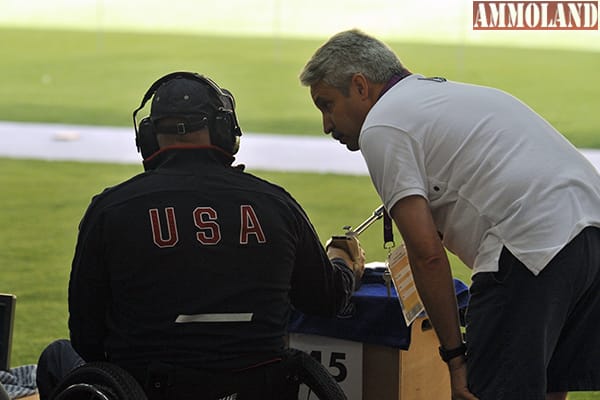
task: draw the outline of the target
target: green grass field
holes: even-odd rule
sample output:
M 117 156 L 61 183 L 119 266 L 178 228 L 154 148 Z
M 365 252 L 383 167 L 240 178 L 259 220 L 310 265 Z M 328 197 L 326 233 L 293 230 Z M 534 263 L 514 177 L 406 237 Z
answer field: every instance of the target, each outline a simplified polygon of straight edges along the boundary
M 297 77 L 304 64 L 321 41 L 313 39 L 191 36 L 168 34 L 141 34 L 110 32 L 99 33 L 91 32 L 0 29 L 3 44 L 3 61 L 0 65 L 0 120 L 58 122 L 82 124 L 127 126 L 131 125 L 131 112 L 138 104 L 150 84 L 164 74 L 177 70 L 190 70 L 205 74 L 233 92 L 237 100 L 240 123 L 245 131 L 317 135 L 321 132 L 319 115 L 309 99 L 308 89 L 300 86 Z M 390 42 L 406 65 L 414 72 L 498 87 L 518 96 L 550 121 L 579 147 L 600 147 L 600 136 L 597 131 L 600 124 L 600 87 L 593 78 L 600 68 L 600 52 L 567 51 L 493 47 L 474 47 Z
M 191 70 L 206 74 L 235 93 L 240 122 L 244 131 L 316 135 L 321 133 L 319 116 L 310 101 L 307 89 L 300 86 L 297 76 L 304 63 L 321 41 L 305 39 L 212 37 L 207 36 L 0 29 L 3 45 L 3 60 L 0 66 L 0 120 L 51 122 L 98 125 L 130 126 L 131 112 L 139 103 L 143 94 L 155 79 L 173 70 Z M 12 365 L 35 363 L 40 352 L 49 341 L 67 335 L 66 288 L 78 223 L 92 195 L 141 171 L 141 166 L 87 163 L 0 159 L 0 206 L 0 261 L 2 275 L 0 291 L 18 295 Z M 577 146 L 600 148 L 600 87 L 593 78 L 600 68 L 600 53 L 590 52 L 474 47 L 392 42 L 392 46 L 411 70 L 425 74 L 499 87 L 520 97 L 554 124 Z M 319 174 L 276 173 L 249 170 L 284 186 L 302 203 L 323 239 L 342 231 L 342 226 L 359 224 L 380 204 L 368 177 Z M 380 222 L 360 237 L 371 261 L 382 261 L 386 254 L 381 242 L 381 226 Z M 454 275 L 468 283 L 469 271 L 453 259 Z M 582 400 L 599 399 L 598 394 L 574 394 L 571 399 Z

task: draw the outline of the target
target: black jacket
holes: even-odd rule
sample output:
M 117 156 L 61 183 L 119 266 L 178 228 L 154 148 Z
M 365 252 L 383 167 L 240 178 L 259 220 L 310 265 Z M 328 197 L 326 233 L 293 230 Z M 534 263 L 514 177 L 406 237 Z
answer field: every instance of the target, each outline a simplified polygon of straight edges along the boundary
M 286 191 L 279 187 L 228 165 L 214 148 L 174 148 L 161 152 L 153 162 L 153 168 L 94 197 L 81 223 L 69 284 L 69 326 L 73 346 L 86 361 L 109 360 L 125 366 L 145 367 L 153 359 L 194 368 L 234 368 L 246 366 L 282 350 L 291 306 L 309 314 L 332 316 L 348 304 L 354 283 L 353 273 L 342 263 L 331 263 L 304 211 Z

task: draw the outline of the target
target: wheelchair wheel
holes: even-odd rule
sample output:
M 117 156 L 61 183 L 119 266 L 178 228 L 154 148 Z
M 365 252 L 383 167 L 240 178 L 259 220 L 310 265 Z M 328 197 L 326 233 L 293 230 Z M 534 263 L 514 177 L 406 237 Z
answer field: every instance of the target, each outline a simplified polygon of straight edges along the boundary
M 50 400 L 147 400 L 145 393 L 137 381 L 126 371 L 117 365 L 105 362 L 91 362 L 83 365 L 75 369 L 64 378 L 55 389 L 50 397 Z
M 89 384 L 79 383 L 71 385 L 61 392 L 54 398 L 57 400 L 63 400 L 67 399 L 74 400 L 112 400 L 109 396 L 109 389 Z
M 339 385 L 323 365 L 305 352 L 296 350 L 293 358 L 299 373 L 300 382 L 305 384 L 320 400 L 347 400 L 347 397 Z

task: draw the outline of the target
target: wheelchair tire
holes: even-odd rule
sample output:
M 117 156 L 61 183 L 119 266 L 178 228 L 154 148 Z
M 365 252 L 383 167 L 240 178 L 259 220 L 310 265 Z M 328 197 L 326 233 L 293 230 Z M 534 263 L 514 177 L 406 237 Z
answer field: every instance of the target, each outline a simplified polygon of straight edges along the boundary
M 147 400 L 146 395 L 137 381 L 126 371 L 117 365 L 106 362 L 92 362 L 83 365 L 70 372 L 59 384 L 55 389 L 49 399 L 51 400 Z
M 320 400 L 347 400 L 347 397 L 339 385 L 323 365 L 308 354 L 299 350 L 294 356 L 296 364 L 299 370 L 299 374 L 300 382 L 304 383 Z

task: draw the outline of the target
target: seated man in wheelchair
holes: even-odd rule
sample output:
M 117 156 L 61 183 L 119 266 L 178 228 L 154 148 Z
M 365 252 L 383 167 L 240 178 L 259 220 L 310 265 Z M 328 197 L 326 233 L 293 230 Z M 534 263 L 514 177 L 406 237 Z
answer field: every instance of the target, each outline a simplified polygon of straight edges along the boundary
M 143 158 L 144 172 L 95 196 L 81 221 L 69 284 L 69 318 L 70 340 L 55 341 L 42 353 L 38 366 L 38 386 L 41 400 L 57 398 L 55 388 L 73 368 L 89 362 L 109 362 L 127 371 L 139 383 L 150 399 L 221 398 L 285 400 L 297 398 L 297 386 L 285 365 L 290 356 L 285 343 L 287 323 L 291 306 L 309 314 L 332 316 L 346 308 L 364 267 L 364 253 L 355 238 L 351 246 L 333 241 L 325 250 L 301 206 L 282 188 L 244 172 L 242 166 L 232 166 L 241 133 L 235 116 L 233 95 L 202 75 L 178 71 L 160 78 L 149 88 L 133 115 L 137 146 Z M 152 99 L 150 115 L 138 122 L 135 115 Z

